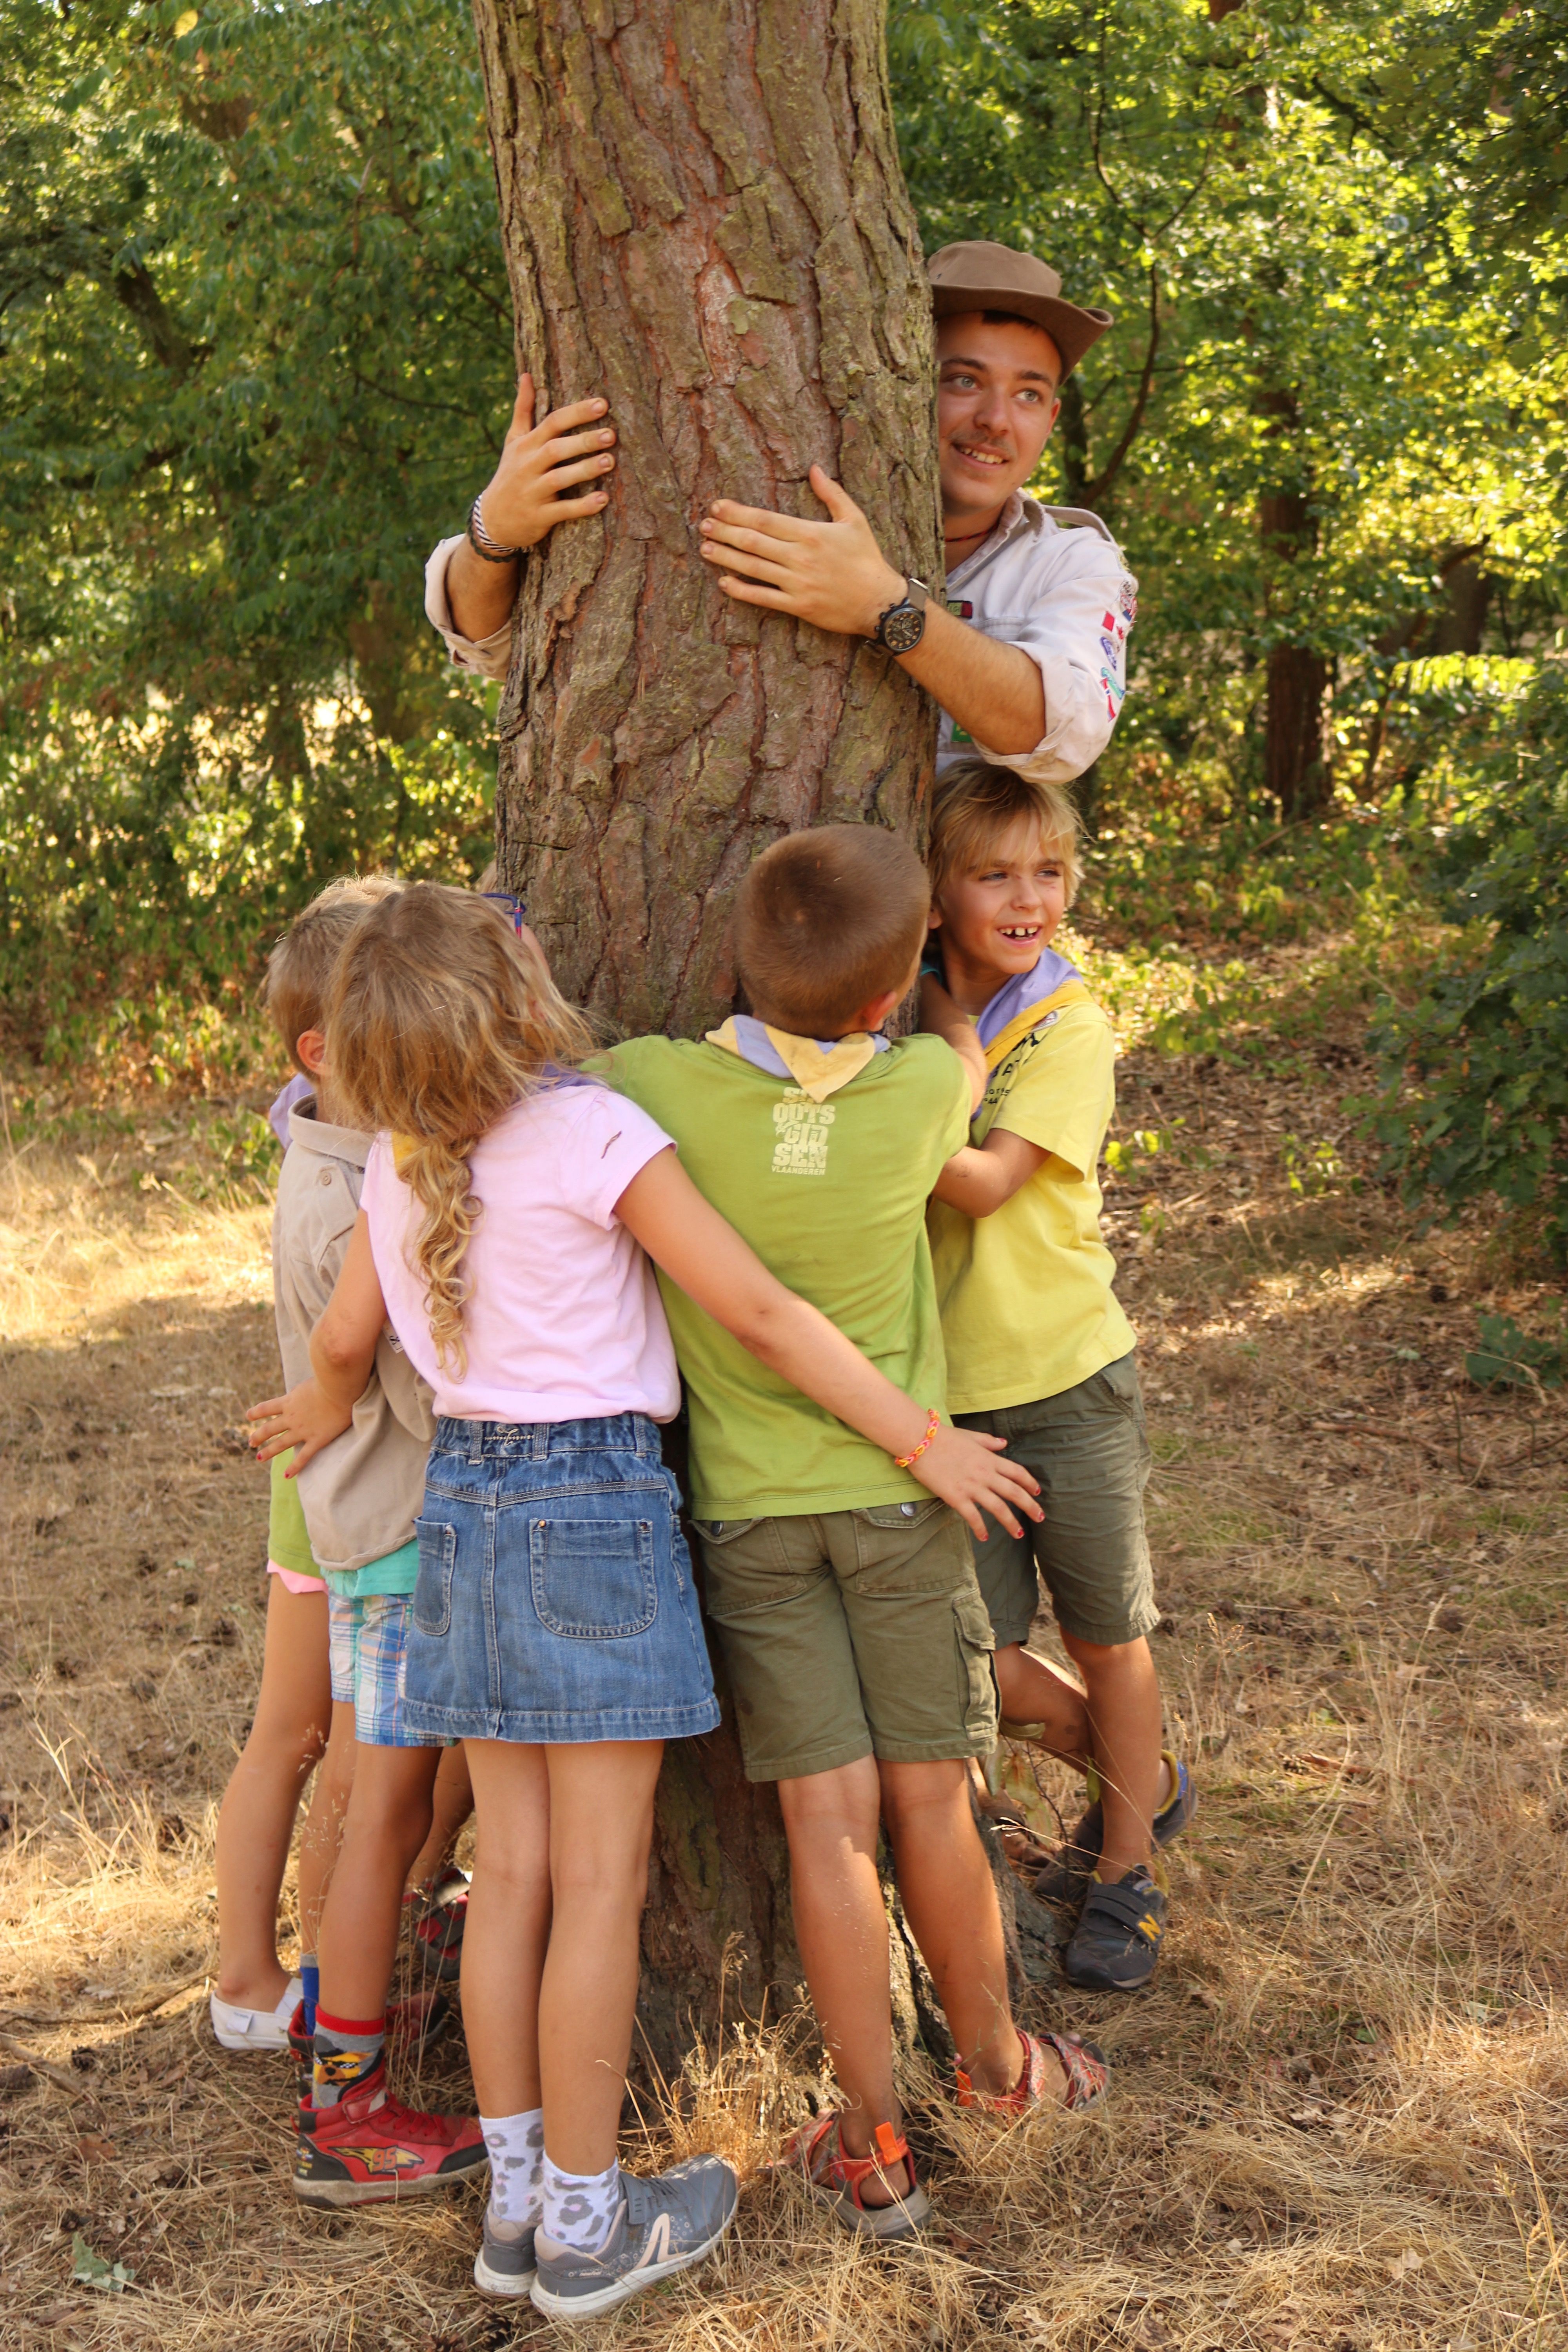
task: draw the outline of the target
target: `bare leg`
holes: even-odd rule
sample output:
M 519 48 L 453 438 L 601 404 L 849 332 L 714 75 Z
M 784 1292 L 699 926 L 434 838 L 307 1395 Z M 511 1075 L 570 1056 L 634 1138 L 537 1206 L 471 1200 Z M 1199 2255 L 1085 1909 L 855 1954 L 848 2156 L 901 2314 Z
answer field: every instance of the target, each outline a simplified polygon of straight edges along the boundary
M 540 2105 L 538 2037 L 539 1990 L 551 1927 L 549 1773 L 543 1747 L 495 1741 L 466 1741 L 476 1812 L 476 1851 L 461 1960 L 462 2007 L 479 2108 L 486 2116 L 520 2115 Z
M 461 1743 L 442 1751 L 433 1790 L 431 1827 L 428 1834 L 408 1874 L 409 1888 L 422 1891 L 437 1880 L 448 1865 L 458 1837 L 473 1810 L 473 1793 L 465 1747 Z
M 1011 2090 L 1019 2080 L 1024 2057 L 1007 1992 L 1004 1937 L 994 1884 L 971 1810 L 967 1765 L 958 1761 L 880 1765 L 883 1809 L 906 1915 L 935 1985 L 963 2069 L 978 2090 L 994 2095 Z M 1066 2076 L 1060 2063 L 1059 2095 L 1066 2096 Z
M 996 1650 L 994 1662 L 1002 1715 L 1007 1721 L 1041 1726 L 1043 1736 L 1038 1745 L 1081 1770 L 1091 1759 L 1091 1731 L 1084 1692 L 1051 1664 L 1016 1643 Z
M 663 1750 L 660 1742 L 614 1742 L 542 1748 L 473 1740 L 468 1745 L 479 1840 L 463 1952 L 463 2003 L 479 2111 L 496 2116 L 544 2107 L 548 2155 L 560 2168 L 580 2174 L 603 2173 L 615 2159 L 633 2029 L 638 1971 L 638 1921 L 646 1895 L 654 1793 Z
M 333 1702 L 328 1747 L 316 1774 L 299 1852 L 297 1875 L 301 1948 L 305 1953 L 318 1952 L 322 1909 L 339 1852 L 353 1781 L 356 1755 L 353 1706 L 346 1702 Z
M 633 2032 L 639 1966 L 638 1927 L 647 1891 L 655 1790 L 664 1748 L 660 1740 L 548 1748 L 552 1919 L 539 1995 L 539 2057 L 547 2155 L 563 2170 L 584 2175 L 605 2171 L 615 2159 Z
M 790 1846 L 793 1909 L 797 1938 L 816 2011 L 842 2095 L 841 2134 L 844 2148 L 851 2157 L 868 2154 L 879 2124 L 901 2125 L 893 2084 L 888 1927 L 877 1870 L 877 1846 L 881 1792 L 877 1764 L 869 1758 L 825 1772 L 783 1780 L 777 1786 Z M 889 2172 L 886 2189 L 873 2175 L 861 2190 L 867 2204 L 886 2204 L 909 2185 L 902 2165 Z
M 384 2016 L 395 1957 L 403 1888 L 408 1866 L 428 1832 L 431 1794 L 440 1751 L 433 1748 L 358 1746 L 342 1846 L 321 1921 L 321 2008 L 344 2020 L 368 2021 Z
M 1163 1709 L 1157 1675 L 1146 1639 L 1115 1645 L 1095 1645 L 1063 1632 L 1063 1644 L 1085 1678 L 1104 1823 L 1100 1874 L 1110 1884 L 1151 1858 L 1153 1820 L 1164 1776 L 1162 1759 Z
M 216 1858 L 220 1950 L 217 1994 L 224 2001 L 260 2011 L 276 2009 L 289 1979 L 276 1953 L 277 1908 L 298 1806 L 306 1780 L 327 1742 L 331 1708 L 325 1592 L 291 1593 L 279 1577 L 269 1577 L 263 1673 L 252 1727 L 226 1792 L 217 1827 Z

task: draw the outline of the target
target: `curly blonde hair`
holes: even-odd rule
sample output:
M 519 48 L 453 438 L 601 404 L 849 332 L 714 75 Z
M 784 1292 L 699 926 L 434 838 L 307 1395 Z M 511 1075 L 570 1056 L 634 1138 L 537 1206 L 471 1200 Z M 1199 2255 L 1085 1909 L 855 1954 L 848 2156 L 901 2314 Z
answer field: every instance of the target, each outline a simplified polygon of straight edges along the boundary
M 518 935 L 497 906 L 462 890 L 420 882 L 367 911 L 345 946 L 334 974 L 326 1012 L 327 1058 L 333 1083 L 352 1116 L 365 1129 L 391 1131 L 398 1171 L 426 1211 L 416 1242 L 416 1263 L 427 1285 L 424 1302 L 439 1364 L 466 1371 L 463 1261 L 482 1209 L 471 1188 L 470 1153 L 481 1137 L 521 1100 L 578 1064 L 595 1044 L 587 1022 L 560 996 L 534 941 Z

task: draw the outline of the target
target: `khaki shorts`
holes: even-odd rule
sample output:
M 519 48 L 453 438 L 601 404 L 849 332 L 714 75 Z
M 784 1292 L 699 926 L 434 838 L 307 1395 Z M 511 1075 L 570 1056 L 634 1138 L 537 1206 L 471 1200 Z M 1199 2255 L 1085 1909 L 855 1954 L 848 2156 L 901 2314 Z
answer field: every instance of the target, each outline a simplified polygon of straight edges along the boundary
M 820 1515 L 696 1523 L 704 1558 L 707 1614 L 716 1626 L 734 1696 L 746 1772 L 753 1782 L 791 1779 L 834 1769 L 870 1755 L 888 1762 L 939 1761 L 984 1754 L 994 1742 L 995 1709 L 989 1622 L 974 1576 L 969 1533 L 954 1512 L 934 1498 Z
M 954 1417 L 956 1424 L 1005 1438 L 1008 1458 L 1024 1465 L 1039 1480 L 1044 1522 L 1020 1521 L 1027 1532 L 1020 1540 L 994 1528 L 976 1550 L 975 1568 L 998 1649 L 1023 1643 L 1037 1609 L 1042 1579 L 1061 1629 L 1082 1642 L 1110 1647 L 1146 1636 L 1159 1621 L 1142 1503 L 1152 1461 L 1134 1356 L 1131 1352 L 1073 1388 L 1040 1402 Z

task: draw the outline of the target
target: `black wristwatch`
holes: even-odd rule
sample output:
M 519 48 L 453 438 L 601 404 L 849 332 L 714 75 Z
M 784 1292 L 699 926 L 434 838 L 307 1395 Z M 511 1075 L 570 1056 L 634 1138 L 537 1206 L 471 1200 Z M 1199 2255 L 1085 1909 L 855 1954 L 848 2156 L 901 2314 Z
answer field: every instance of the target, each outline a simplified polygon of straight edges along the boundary
M 875 639 L 895 655 L 906 654 L 918 646 L 923 635 L 929 591 L 925 584 L 910 576 L 906 582 L 906 593 L 903 598 L 882 613 L 874 633 Z

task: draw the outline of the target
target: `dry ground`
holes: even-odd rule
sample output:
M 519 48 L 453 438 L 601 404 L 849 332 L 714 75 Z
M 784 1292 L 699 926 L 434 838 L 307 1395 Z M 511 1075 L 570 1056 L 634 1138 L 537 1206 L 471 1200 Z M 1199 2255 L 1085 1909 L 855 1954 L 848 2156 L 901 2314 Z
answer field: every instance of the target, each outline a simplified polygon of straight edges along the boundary
M 722 2263 L 597 2331 L 617 2347 L 1298 2347 L 1321 2352 L 1568 2345 L 1568 2074 L 1563 1483 L 1568 1413 L 1559 1395 L 1479 1394 L 1461 1375 L 1479 1305 L 1549 1328 L 1546 1295 L 1489 1256 L 1484 1226 L 1425 1240 L 1364 1172 L 1341 1109 L 1359 1025 L 1352 1015 L 1238 1069 L 1133 1051 L 1123 1073 L 1124 1178 L 1110 1193 L 1159 1456 L 1150 1514 L 1167 1617 L 1156 1643 L 1173 1735 L 1200 1775 L 1199 1823 L 1173 1858 L 1174 1927 L 1153 1990 L 1123 2004 L 1049 1989 L 1043 2013 L 1100 2037 L 1116 2070 L 1104 2114 L 995 2133 L 911 2084 L 942 2227 L 915 2255 L 864 2253 L 759 2167 L 814 2076 L 797 2037 L 741 2035 L 691 2071 L 681 2125 L 647 2119 L 654 2141 L 721 2146 L 747 2174 L 740 2222 Z M 0 2182 L 5 2215 L 0 2344 L 434 2352 L 551 2337 L 535 2315 L 482 2309 L 467 2284 L 478 2203 L 439 2204 L 414 2218 L 303 2218 L 289 2194 L 289 2083 L 281 2063 L 223 2059 L 206 2031 L 205 1985 L 213 1959 L 212 1822 L 259 1671 L 265 1489 L 233 1432 L 239 1408 L 274 1381 L 262 1206 L 191 1198 L 205 1129 L 193 1114 L 191 1139 L 0 1160 L 6 1609 L 0 1637 Z M 74 2233 L 136 2274 L 120 2295 L 72 2285 Z M 1282 1006 L 1312 975 L 1279 957 L 1269 983 Z M 437 2083 L 454 2099 L 468 2088 L 456 2062 Z

